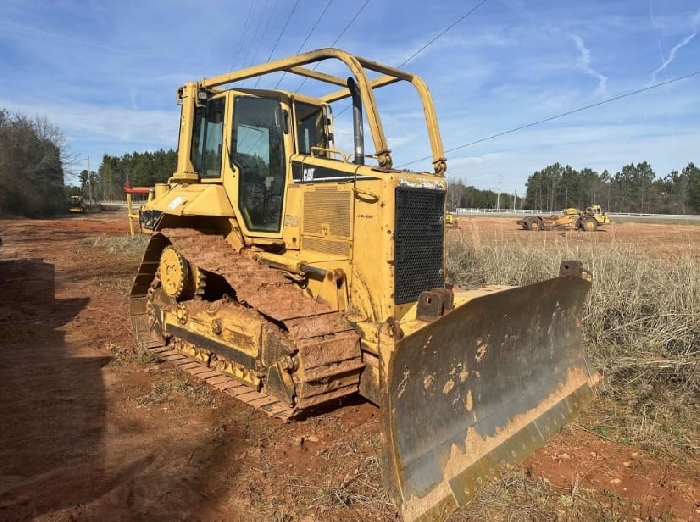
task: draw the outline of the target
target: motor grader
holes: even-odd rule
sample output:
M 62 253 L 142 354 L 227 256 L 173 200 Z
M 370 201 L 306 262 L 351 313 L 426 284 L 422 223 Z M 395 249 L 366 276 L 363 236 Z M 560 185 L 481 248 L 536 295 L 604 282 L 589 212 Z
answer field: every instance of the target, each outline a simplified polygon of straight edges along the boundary
M 131 319 L 139 344 L 273 417 L 289 420 L 326 410 L 341 399 L 358 393 L 379 407 L 382 427 L 384 484 L 405 520 L 442 520 L 445 514 L 470 501 L 480 486 L 539 447 L 577 412 L 591 395 L 592 377 L 584 361 L 580 321 L 591 278 L 579 262 L 564 262 L 557 277 L 523 287 L 492 287 L 470 290 L 445 285 L 445 225 L 446 165 L 433 100 L 421 77 L 331 47 L 184 84 L 176 93 L 181 108 L 177 171 L 138 212 L 141 226 L 152 234 L 131 291 Z M 373 91 L 397 82 L 412 83 L 421 101 L 432 155 L 433 172 L 408 172 L 394 167 Z M 323 96 L 240 86 L 243 82 L 284 71 L 336 87 Z M 337 149 L 331 104 L 349 98 L 353 109 L 354 149 L 349 155 Z M 348 79 L 309 67 L 330 59 L 348 68 Z M 365 152 L 364 123 L 370 131 L 374 154 Z

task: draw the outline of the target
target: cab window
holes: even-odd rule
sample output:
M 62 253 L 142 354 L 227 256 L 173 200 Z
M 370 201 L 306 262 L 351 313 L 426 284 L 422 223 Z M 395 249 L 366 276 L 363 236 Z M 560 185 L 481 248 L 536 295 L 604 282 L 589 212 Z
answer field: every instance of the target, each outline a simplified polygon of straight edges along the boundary
M 231 161 L 238 171 L 239 189 L 238 205 L 247 227 L 250 231 L 271 232 L 279 232 L 281 225 L 285 176 L 285 157 L 283 137 L 283 115 L 279 102 L 273 99 L 250 97 L 236 98 L 234 109 L 234 120 Z
M 298 101 L 295 101 L 296 125 L 298 152 L 300 154 L 310 155 L 312 147 L 328 148 L 328 141 L 324 122 L 325 118 L 322 107 Z M 325 157 L 326 153 L 319 151 L 315 154 L 320 157 Z
M 191 158 L 195 171 L 199 173 L 202 178 L 221 178 L 224 105 L 224 98 L 210 99 L 206 106 L 196 107 L 192 139 Z

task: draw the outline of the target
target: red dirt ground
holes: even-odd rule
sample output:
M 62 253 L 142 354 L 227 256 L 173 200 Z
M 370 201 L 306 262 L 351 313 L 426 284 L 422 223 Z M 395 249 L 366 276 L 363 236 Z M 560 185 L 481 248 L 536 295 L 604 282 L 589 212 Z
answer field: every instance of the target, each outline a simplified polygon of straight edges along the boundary
M 397 515 L 380 486 L 378 409 L 360 399 L 299 423 L 281 424 L 217 391 L 194 383 L 170 366 L 136 359 L 127 314 L 127 294 L 137 265 L 94 245 L 96 236 L 124 236 L 128 229 L 124 212 L 47 221 L 1 220 L 0 233 L 4 243 L 0 258 L 0 520 L 66 521 L 71 520 L 272 520 L 276 521 L 353 520 L 396 520 Z M 529 475 L 546 477 L 556 488 L 589 487 L 630 500 L 626 520 L 649 520 L 672 511 L 677 520 L 700 520 L 700 479 L 690 466 L 682 467 L 602 439 L 576 426 L 558 435 L 524 464 Z M 601 238 L 639 242 L 670 249 L 700 240 L 700 227 L 623 224 L 581 239 Z M 517 230 L 501 219 L 460 219 L 461 229 L 477 227 L 483 236 L 527 238 L 538 234 Z M 472 520 L 468 507 L 462 510 L 463 519 Z
M 632 447 L 619 444 L 602 439 L 586 431 L 579 426 L 574 426 L 572 430 L 561 433 L 549 441 L 547 445 L 526 460 L 524 464 L 528 474 L 545 476 L 554 487 L 569 490 L 576 484 L 630 500 L 638 508 L 629 514 L 643 520 L 653 520 L 654 516 L 672 513 L 672 520 L 692 521 L 700 519 L 700 477 L 674 462 L 664 462 Z

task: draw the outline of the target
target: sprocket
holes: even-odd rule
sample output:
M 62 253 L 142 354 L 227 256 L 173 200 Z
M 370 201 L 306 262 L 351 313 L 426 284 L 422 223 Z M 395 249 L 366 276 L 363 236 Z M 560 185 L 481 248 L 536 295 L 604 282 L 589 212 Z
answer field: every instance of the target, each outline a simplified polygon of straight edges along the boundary
M 182 297 L 188 286 L 190 276 L 189 262 L 172 246 L 168 246 L 161 252 L 159 270 L 160 272 L 161 286 L 169 297 L 176 299 Z

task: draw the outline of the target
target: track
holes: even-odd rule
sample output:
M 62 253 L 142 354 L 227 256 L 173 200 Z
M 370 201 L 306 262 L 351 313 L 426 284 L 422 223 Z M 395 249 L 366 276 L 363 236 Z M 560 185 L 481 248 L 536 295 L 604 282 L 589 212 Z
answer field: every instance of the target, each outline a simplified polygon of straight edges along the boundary
M 290 419 L 295 413 L 294 409 L 285 404 L 277 398 L 271 395 L 257 391 L 253 386 L 241 380 L 209 367 L 202 363 L 191 359 L 179 351 L 168 346 L 150 347 L 149 351 L 196 378 L 201 380 L 251 406 L 262 411 L 268 415 L 286 421 Z
M 131 314 L 133 327 L 140 346 L 155 353 L 197 377 L 274 417 L 288 419 L 301 412 L 322 403 L 355 393 L 359 385 L 359 375 L 364 367 L 361 358 L 358 335 L 341 313 L 334 311 L 326 304 L 306 297 L 298 286 L 280 271 L 258 263 L 249 257 L 236 254 L 221 235 L 185 228 L 179 229 L 165 229 L 152 237 L 132 289 L 131 298 Z M 293 348 L 289 352 L 294 359 L 296 368 L 291 374 L 294 384 L 294 400 L 267 393 L 265 384 L 259 388 L 226 372 L 188 357 L 187 346 L 191 346 L 187 339 L 170 336 L 167 342 L 152 333 L 151 309 L 159 296 L 162 300 L 157 273 L 161 251 L 171 244 L 190 264 L 207 273 L 222 277 L 234 292 L 236 296 L 226 296 L 215 304 L 224 307 L 230 298 L 246 309 L 251 321 L 266 321 L 265 327 L 280 339 L 280 343 Z M 194 299 L 184 303 L 193 308 L 201 307 L 203 290 Z

